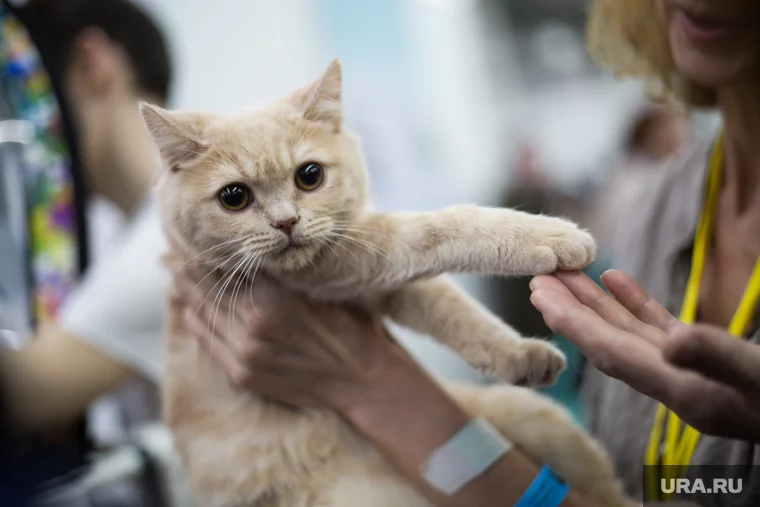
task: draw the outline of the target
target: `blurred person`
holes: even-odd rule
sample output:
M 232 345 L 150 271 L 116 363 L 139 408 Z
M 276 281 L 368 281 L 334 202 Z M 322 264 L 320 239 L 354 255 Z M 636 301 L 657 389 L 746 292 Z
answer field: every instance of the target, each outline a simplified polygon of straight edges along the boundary
M 694 478 L 702 465 L 735 465 L 744 481 L 742 495 L 722 505 L 755 505 L 760 491 L 760 430 L 759 337 L 757 311 L 760 293 L 760 146 L 756 140 L 760 132 L 760 4 L 751 0 L 659 0 L 655 2 L 596 0 L 590 25 L 590 47 L 599 60 L 621 73 L 641 77 L 686 107 L 716 107 L 723 120 L 723 132 L 709 142 L 698 142 L 683 150 L 676 161 L 647 180 L 646 189 L 639 194 L 631 214 L 624 217 L 615 246 L 618 270 L 602 276 L 610 296 L 577 272 L 540 277 L 532 281 L 532 300 L 550 327 L 573 342 L 595 366 L 586 372 L 583 389 L 588 398 L 593 432 L 609 450 L 629 492 L 653 501 L 670 499 L 657 487 L 662 476 Z M 694 501 L 703 505 L 715 505 L 704 496 Z M 641 492 L 644 477 L 651 488 Z M 645 473 L 641 461 L 650 466 Z
M 104 258 L 97 259 L 55 314 L 51 322 L 39 327 L 24 348 L 1 357 L 12 427 L 23 432 L 53 428 L 75 421 L 100 396 L 126 384 L 115 400 L 121 423 L 157 419 L 158 406 L 155 382 L 161 372 L 153 357 L 160 346 L 162 299 L 159 280 L 162 275 L 155 250 L 162 244 L 159 227 L 151 228 L 145 219 L 152 214 L 148 197 L 158 155 L 145 129 L 137 105 L 139 99 L 163 104 L 168 96 L 172 70 L 167 48 L 161 30 L 144 12 L 127 0 L 31 0 L 15 10 L 37 42 L 51 79 L 58 84 L 70 111 L 90 193 L 114 204 L 128 218 L 123 241 Z
M 592 12 L 591 43 L 613 67 L 660 83 L 666 92 L 690 106 L 719 106 L 725 122 L 724 141 L 690 148 L 673 170 L 660 172 L 642 199 L 621 251 L 621 265 L 644 283 L 652 296 L 621 272 L 608 273 L 603 280 L 617 299 L 613 299 L 582 274 L 570 273 L 535 278 L 532 299 L 550 327 L 573 341 L 601 371 L 590 370 L 583 384 L 590 400 L 592 429 L 609 450 L 630 494 L 643 497 L 643 455 L 649 464 L 668 460 L 675 465 L 735 463 L 749 473 L 760 455 L 754 442 L 760 442 L 757 326 L 750 323 L 758 293 L 752 289 L 742 296 L 749 277 L 757 288 L 760 220 L 760 172 L 756 167 L 756 126 L 760 113 L 756 78 L 760 75 L 759 6 L 751 0 L 714 1 L 660 0 L 644 3 L 634 0 L 596 0 Z M 237 385 L 290 406 L 307 407 L 325 405 L 338 411 L 403 471 L 437 506 L 494 506 L 515 503 L 531 482 L 541 464 L 532 463 L 518 450 L 511 450 L 452 496 L 433 491 L 421 472 L 422 464 L 465 426 L 470 418 L 374 324 L 340 308 L 318 306 L 313 314 L 323 317 L 341 344 L 352 353 L 367 374 L 360 378 L 342 361 L 326 361 L 333 353 L 320 348 L 319 331 L 304 335 L 310 320 L 294 312 L 278 313 L 278 289 L 263 281 L 252 289 L 271 303 L 266 314 L 256 313 L 242 301 L 235 310 L 240 322 L 250 322 L 249 327 L 219 325 L 214 336 L 198 333 Z M 716 212 L 714 244 L 706 258 L 704 276 L 693 299 L 683 307 L 690 309 L 679 324 L 672 314 L 680 305 L 690 272 L 702 271 L 689 260 L 693 249 L 705 253 L 703 239 L 712 237 L 699 225 L 703 209 Z M 688 442 L 665 442 L 662 434 L 677 435 L 680 427 L 651 426 L 654 421 L 677 424 L 678 419 L 657 408 L 659 401 L 710 436 L 700 436 L 687 429 Z M 204 329 L 210 305 L 206 304 L 199 315 L 187 314 L 190 328 Z M 754 475 L 746 476 L 745 494 L 756 492 L 760 482 Z M 675 448 L 680 455 L 694 454 L 685 464 L 671 461 Z M 186 296 L 198 280 L 183 273 Z M 587 500 L 568 497 L 561 505 L 591 505 Z M 701 300 L 698 322 L 710 325 L 693 325 L 697 311 L 693 301 Z M 748 301 L 737 319 L 733 313 L 743 298 Z M 647 505 L 656 505 L 661 498 L 655 490 Z M 701 205 L 705 194 L 715 197 L 710 206 Z M 731 335 L 752 337 L 750 341 L 738 340 Z M 693 248 L 696 229 L 701 241 Z M 219 318 L 231 318 L 223 309 Z
M 667 159 L 675 155 L 686 143 L 689 137 L 689 125 L 686 115 L 679 109 L 671 105 L 665 106 L 648 105 L 635 114 L 623 142 L 621 159 L 617 165 L 597 189 L 595 203 L 591 206 L 589 219 L 590 227 L 603 251 L 608 252 L 614 243 L 614 237 L 620 225 L 625 223 L 627 214 L 635 213 L 636 205 L 651 178 Z

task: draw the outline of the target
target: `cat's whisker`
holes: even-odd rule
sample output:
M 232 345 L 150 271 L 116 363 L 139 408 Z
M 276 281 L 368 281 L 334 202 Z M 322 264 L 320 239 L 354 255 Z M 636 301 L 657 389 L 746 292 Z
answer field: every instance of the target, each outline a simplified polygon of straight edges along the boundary
M 265 245 L 273 241 L 269 235 L 265 234 L 262 234 L 250 239 L 244 244 L 245 247 L 250 248 L 258 246 Z
M 187 261 L 177 268 L 173 273 L 176 274 L 186 265 L 190 263 L 190 262 L 198 257 L 218 248 L 239 242 L 243 242 L 246 238 L 235 238 L 224 242 L 220 244 L 207 249 L 199 253 L 192 257 Z
M 329 236 L 325 236 L 325 241 L 326 239 L 327 244 L 333 244 L 339 247 L 344 249 L 351 254 L 357 263 L 359 263 L 359 259 L 358 254 L 348 247 L 345 242 L 336 237 L 332 237 L 328 235 Z
M 237 251 L 235 252 L 218 265 L 211 269 L 209 271 L 194 287 L 188 296 L 192 295 L 203 282 L 216 271 L 222 269 L 224 265 L 233 260 L 235 256 L 239 255 L 243 252 Z M 197 315 L 203 305 L 203 303 L 194 311 L 195 315 Z
M 249 290 L 249 299 L 251 303 L 253 310 L 258 312 L 254 303 L 252 293 L 253 289 L 253 285 L 255 281 L 256 276 L 263 259 L 263 255 L 260 255 L 258 259 L 257 263 L 252 275 L 250 275 Z
M 196 263 L 193 265 L 209 265 L 213 266 L 210 270 L 217 270 L 224 266 L 227 261 L 231 259 L 237 255 L 239 255 L 239 251 L 235 250 L 222 257 L 219 259 L 211 259 L 207 261 L 200 263 Z
M 354 207 L 350 208 L 346 208 L 334 210 L 330 210 L 324 213 L 326 215 L 331 216 L 342 213 L 367 211 L 364 209 L 366 208 L 358 207 Z
M 254 279 L 259 266 L 264 256 L 263 252 L 256 252 L 251 257 L 251 262 L 246 265 L 243 282 L 240 287 L 248 286 L 249 293 L 249 297 L 252 307 L 254 307 L 252 296 L 253 284 Z M 243 293 L 245 294 L 245 289 L 243 289 Z M 234 306 L 233 308 L 233 314 L 234 312 Z
M 331 240 L 330 242 L 330 238 L 324 238 L 325 240 L 324 244 L 327 246 L 336 258 L 338 257 L 338 253 L 337 252 L 333 246 Z
M 246 269 L 250 262 L 250 255 L 246 255 L 246 262 L 243 263 L 242 268 L 234 279 L 232 285 L 230 303 L 228 310 L 228 334 L 234 329 L 237 329 L 236 317 L 234 311 L 235 300 L 237 295 L 237 290 L 242 278 L 244 277 Z
M 224 278 L 226 280 L 219 290 L 212 306 L 212 311 L 214 314 L 213 321 L 213 325 L 210 330 L 209 337 L 213 337 L 215 332 L 218 313 L 224 298 L 225 291 L 242 265 L 247 261 L 249 253 L 246 253 L 242 260 L 236 265 L 234 269 L 227 274 Z
M 389 233 L 394 232 L 390 229 L 381 229 L 377 227 L 373 227 L 364 223 L 360 221 L 352 220 L 347 220 L 333 219 L 332 222 L 337 226 L 344 226 L 353 227 L 358 229 L 376 232 Z
M 373 245 L 364 240 L 340 233 L 332 231 L 330 233 L 331 236 L 336 236 L 364 247 L 368 249 L 367 250 L 383 256 L 389 259 L 386 254 L 380 251 Z
M 249 256 L 249 261 L 245 265 L 238 276 L 238 278 L 233 287 L 233 291 L 232 302 L 230 310 L 230 325 L 237 330 L 237 315 L 235 311 L 238 294 L 240 289 L 244 284 L 247 276 L 250 272 L 250 267 L 255 260 L 255 256 Z
M 209 272 L 196 286 L 193 291 L 207 278 L 222 268 L 224 264 L 226 264 L 234 259 L 238 255 L 245 255 L 245 251 L 237 251 L 233 256 L 215 269 L 209 271 Z M 195 311 L 196 316 L 205 303 L 211 293 L 221 282 L 224 278 L 222 276 L 209 291 L 206 295 L 203 300 Z
M 332 229 L 338 231 L 353 232 L 358 233 L 390 240 L 395 240 L 396 236 L 387 233 L 383 231 L 377 231 L 369 229 L 364 229 L 352 227 L 345 227 L 339 226 Z
M 366 241 L 343 234 L 335 232 L 331 232 L 330 234 L 344 239 L 352 242 L 359 246 L 361 246 L 368 250 L 368 251 L 373 252 L 389 261 L 389 262 L 393 264 L 400 269 L 403 269 L 393 259 L 386 254 L 370 243 Z
M 337 226 L 333 229 L 340 231 L 347 231 L 365 234 L 378 237 L 413 248 L 407 241 L 390 231 L 385 231 L 378 229 L 367 227 L 361 224 L 347 224 L 352 226 L 348 227 L 336 223 Z

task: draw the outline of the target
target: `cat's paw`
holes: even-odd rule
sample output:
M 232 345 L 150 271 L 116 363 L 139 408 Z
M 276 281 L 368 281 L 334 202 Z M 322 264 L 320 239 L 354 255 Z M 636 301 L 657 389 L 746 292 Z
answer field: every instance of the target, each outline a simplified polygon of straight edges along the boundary
M 502 378 L 515 385 L 536 387 L 537 386 L 549 386 L 554 384 L 566 365 L 566 360 L 564 354 L 552 344 L 544 340 L 536 339 L 523 339 L 519 345 L 521 359 L 512 371 L 506 372 L 507 376 Z
M 463 356 L 471 366 L 487 378 L 503 381 L 510 384 L 529 387 L 548 386 L 554 384 L 566 363 L 565 358 L 561 351 L 547 341 L 538 339 L 521 339 L 516 342 L 512 340 L 500 340 L 476 351 L 470 350 L 462 351 Z
M 577 270 L 585 268 L 594 260 L 596 253 L 596 243 L 589 233 L 581 229 L 574 223 L 561 219 L 543 216 L 535 216 L 530 225 L 526 255 L 529 266 L 526 274 L 534 275 L 551 273 L 558 270 Z

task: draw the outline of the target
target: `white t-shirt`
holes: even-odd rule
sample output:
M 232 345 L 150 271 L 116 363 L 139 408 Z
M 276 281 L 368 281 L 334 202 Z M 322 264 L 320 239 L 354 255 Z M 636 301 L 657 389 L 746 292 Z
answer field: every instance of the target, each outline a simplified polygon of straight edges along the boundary
M 167 248 L 155 207 L 148 203 L 127 225 L 117 241 L 99 254 L 79 285 L 69 297 L 61 311 L 59 321 L 61 328 L 96 349 L 132 367 L 142 377 L 95 403 L 90 414 L 91 431 L 98 442 L 105 444 L 114 444 L 122 440 L 127 430 L 141 422 L 158 419 L 159 413 L 158 385 L 163 373 L 163 322 L 165 310 L 165 293 L 171 278 L 169 271 L 161 265 L 160 258 Z M 102 237 L 103 231 L 93 231 L 93 237 Z

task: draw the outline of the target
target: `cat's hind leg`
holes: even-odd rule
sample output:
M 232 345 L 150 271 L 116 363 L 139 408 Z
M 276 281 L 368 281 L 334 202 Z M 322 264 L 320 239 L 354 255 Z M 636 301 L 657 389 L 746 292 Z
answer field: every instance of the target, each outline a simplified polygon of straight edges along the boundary
M 434 278 L 413 282 L 387 295 L 383 301 L 382 311 L 398 324 L 429 336 L 458 353 L 467 363 L 486 376 L 520 385 L 552 385 L 565 365 L 564 357 L 560 351 L 544 340 L 522 338 L 517 332 L 495 316 L 446 276 L 439 276 Z

